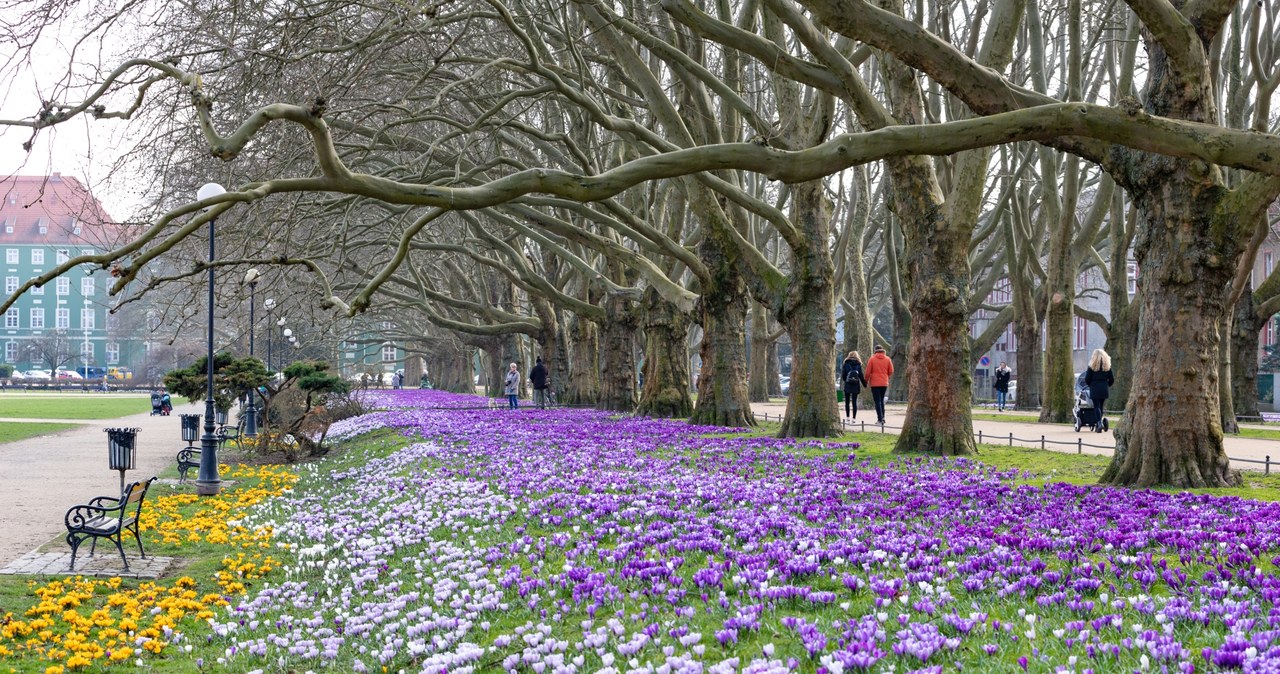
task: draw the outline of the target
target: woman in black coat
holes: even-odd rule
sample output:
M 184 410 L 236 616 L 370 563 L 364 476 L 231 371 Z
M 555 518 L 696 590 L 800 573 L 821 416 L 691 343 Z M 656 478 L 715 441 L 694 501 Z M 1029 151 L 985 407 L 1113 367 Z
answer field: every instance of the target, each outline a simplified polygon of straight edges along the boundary
M 860 393 L 861 387 L 866 385 L 861 359 L 857 351 L 850 351 L 843 363 L 841 373 L 841 379 L 843 386 L 845 405 L 845 417 L 856 419 L 857 407 L 857 397 Z
M 1096 428 L 1097 432 L 1103 432 L 1103 416 L 1104 404 L 1109 395 L 1109 387 L 1114 384 L 1114 376 L 1111 370 L 1111 360 L 1109 356 L 1103 349 L 1099 348 L 1092 353 L 1089 366 L 1084 375 L 1084 383 L 1088 387 L 1090 397 L 1098 414 Z

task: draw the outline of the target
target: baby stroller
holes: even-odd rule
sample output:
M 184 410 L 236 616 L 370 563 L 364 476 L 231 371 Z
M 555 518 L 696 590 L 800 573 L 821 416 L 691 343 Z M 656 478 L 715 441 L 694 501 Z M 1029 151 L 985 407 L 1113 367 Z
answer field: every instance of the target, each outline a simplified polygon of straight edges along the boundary
M 1079 387 L 1076 392 L 1075 405 L 1073 410 L 1075 422 L 1074 427 L 1076 432 L 1080 431 L 1083 426 L 1097 432 L 1104 432 L 1110 428 L 1107 419 L 1101 417 L 1101 411 L 1096 408 L 1091 398 L 1088 387 Z
M 152 407 L 151 414 L 153 416 L 157 415 L 168 416 L 172 409 L 170 397 L 167 393 L 162 394 L 154 392 L 150 395 Z

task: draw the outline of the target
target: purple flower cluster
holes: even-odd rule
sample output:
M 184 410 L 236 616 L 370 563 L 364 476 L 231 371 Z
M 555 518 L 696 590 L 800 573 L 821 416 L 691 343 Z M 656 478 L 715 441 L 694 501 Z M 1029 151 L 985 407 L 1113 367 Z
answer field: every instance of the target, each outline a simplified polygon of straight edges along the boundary
M 880 467 L 855 456 L 856 445 L 795 443 L 766 438 L 707 437 L 725 430 L 586 410 L 475 410 L 477 399 L 432 391 L 393 391 L 366 394 L 386 410 L 335 424 L 330 436 L 349 438 L 384 428 L 400 429 L 408 444 L 307 468 L 293 495 L 266 505 L 251 518 L 276 530 L 276 542 L 297 552 L 283 579 L 248 597 L 213 625 L 243 665 L 302 670 L 332 662 L 354 670 L 587 672 L 990 671 L 1275 671 L 1280 665 L 1280 576 L 1280 506 L 1237 498 L 1053 485 L 1033 487 L 971 461 L 908 459 Z

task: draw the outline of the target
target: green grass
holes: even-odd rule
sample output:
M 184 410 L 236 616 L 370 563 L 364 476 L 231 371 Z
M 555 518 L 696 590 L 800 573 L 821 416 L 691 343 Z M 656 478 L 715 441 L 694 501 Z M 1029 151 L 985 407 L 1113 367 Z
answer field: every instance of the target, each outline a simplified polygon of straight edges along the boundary
M 1276 440 L 1280 440 L 1280 430 L 1240 427 L 1238 433 L 1230 435 L 1229 437 L 1235 437 L 1255 439 Z
M 1038 423 L 1039 415 L 1035 412 L 1008 412 L 998 413 L 974 412 L 971 416 L 973 420 L 977 420 L 1020 423 Z
M 151 411 L 149 397 L 138 395 L 99 394 L 49 394 L 7 393 L 0 395 L 0 418 L 84 419 L 109 419 Z
M 64 423 L 18 422 L 0 422 L 0 443 L 13 442 L 43 435 L 52 434 L 80 426 L 80 424 Z

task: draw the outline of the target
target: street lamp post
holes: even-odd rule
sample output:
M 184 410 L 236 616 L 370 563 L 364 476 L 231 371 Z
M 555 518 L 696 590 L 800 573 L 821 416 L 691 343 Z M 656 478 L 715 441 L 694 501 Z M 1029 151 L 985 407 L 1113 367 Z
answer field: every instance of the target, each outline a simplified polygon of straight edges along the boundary
M 221 481 L 218 472 L 217 441 L 215 435 L 214 366 L 214 324 L 215 276 L 213 264 L 215 257 L 215 225 L 216 217 L 209 219 L 207 350 L 207 386 L 205 406 L 204 433 L 201 439 L 201 457 L 196 486 L 197 495 L 210 496 L 219 494 Z M 197 199 L 202 201 L 225 193 L 226 189 L 216 183 L 207 183 L 197 190 Z
M 260 275 L 256 268 L 251 268 L 246 272 L 245 281 L 249 285 L 250 293 L 249 355 L 251 359 L 255 357 L 254 349 L 255 321 L 255 291 L 257 282 Z M 256 387 L 249 392 L 247 403 L 245 407 L 246 423 L 246 437 L 257 437 L 257 413 L 256 402 L 257 392 Z
M 268 372 L 272 372 L 272 353 L 273 333 L 271 316 L 275 305 L 275 299 L 269 298 L 264 301 L 264 307 L 267 313 L 268 328 L 269 326 L 267 347 L 268 351 L 267 358 L 267 366 Z
M 285 328 L 282 334 L 286 339 L 288 343 L 295 343 L 296 339 L 293 334 L 293 331 L 289 328 Z M 291 363 L 292 361 L 292 357 L 288 357 Z

